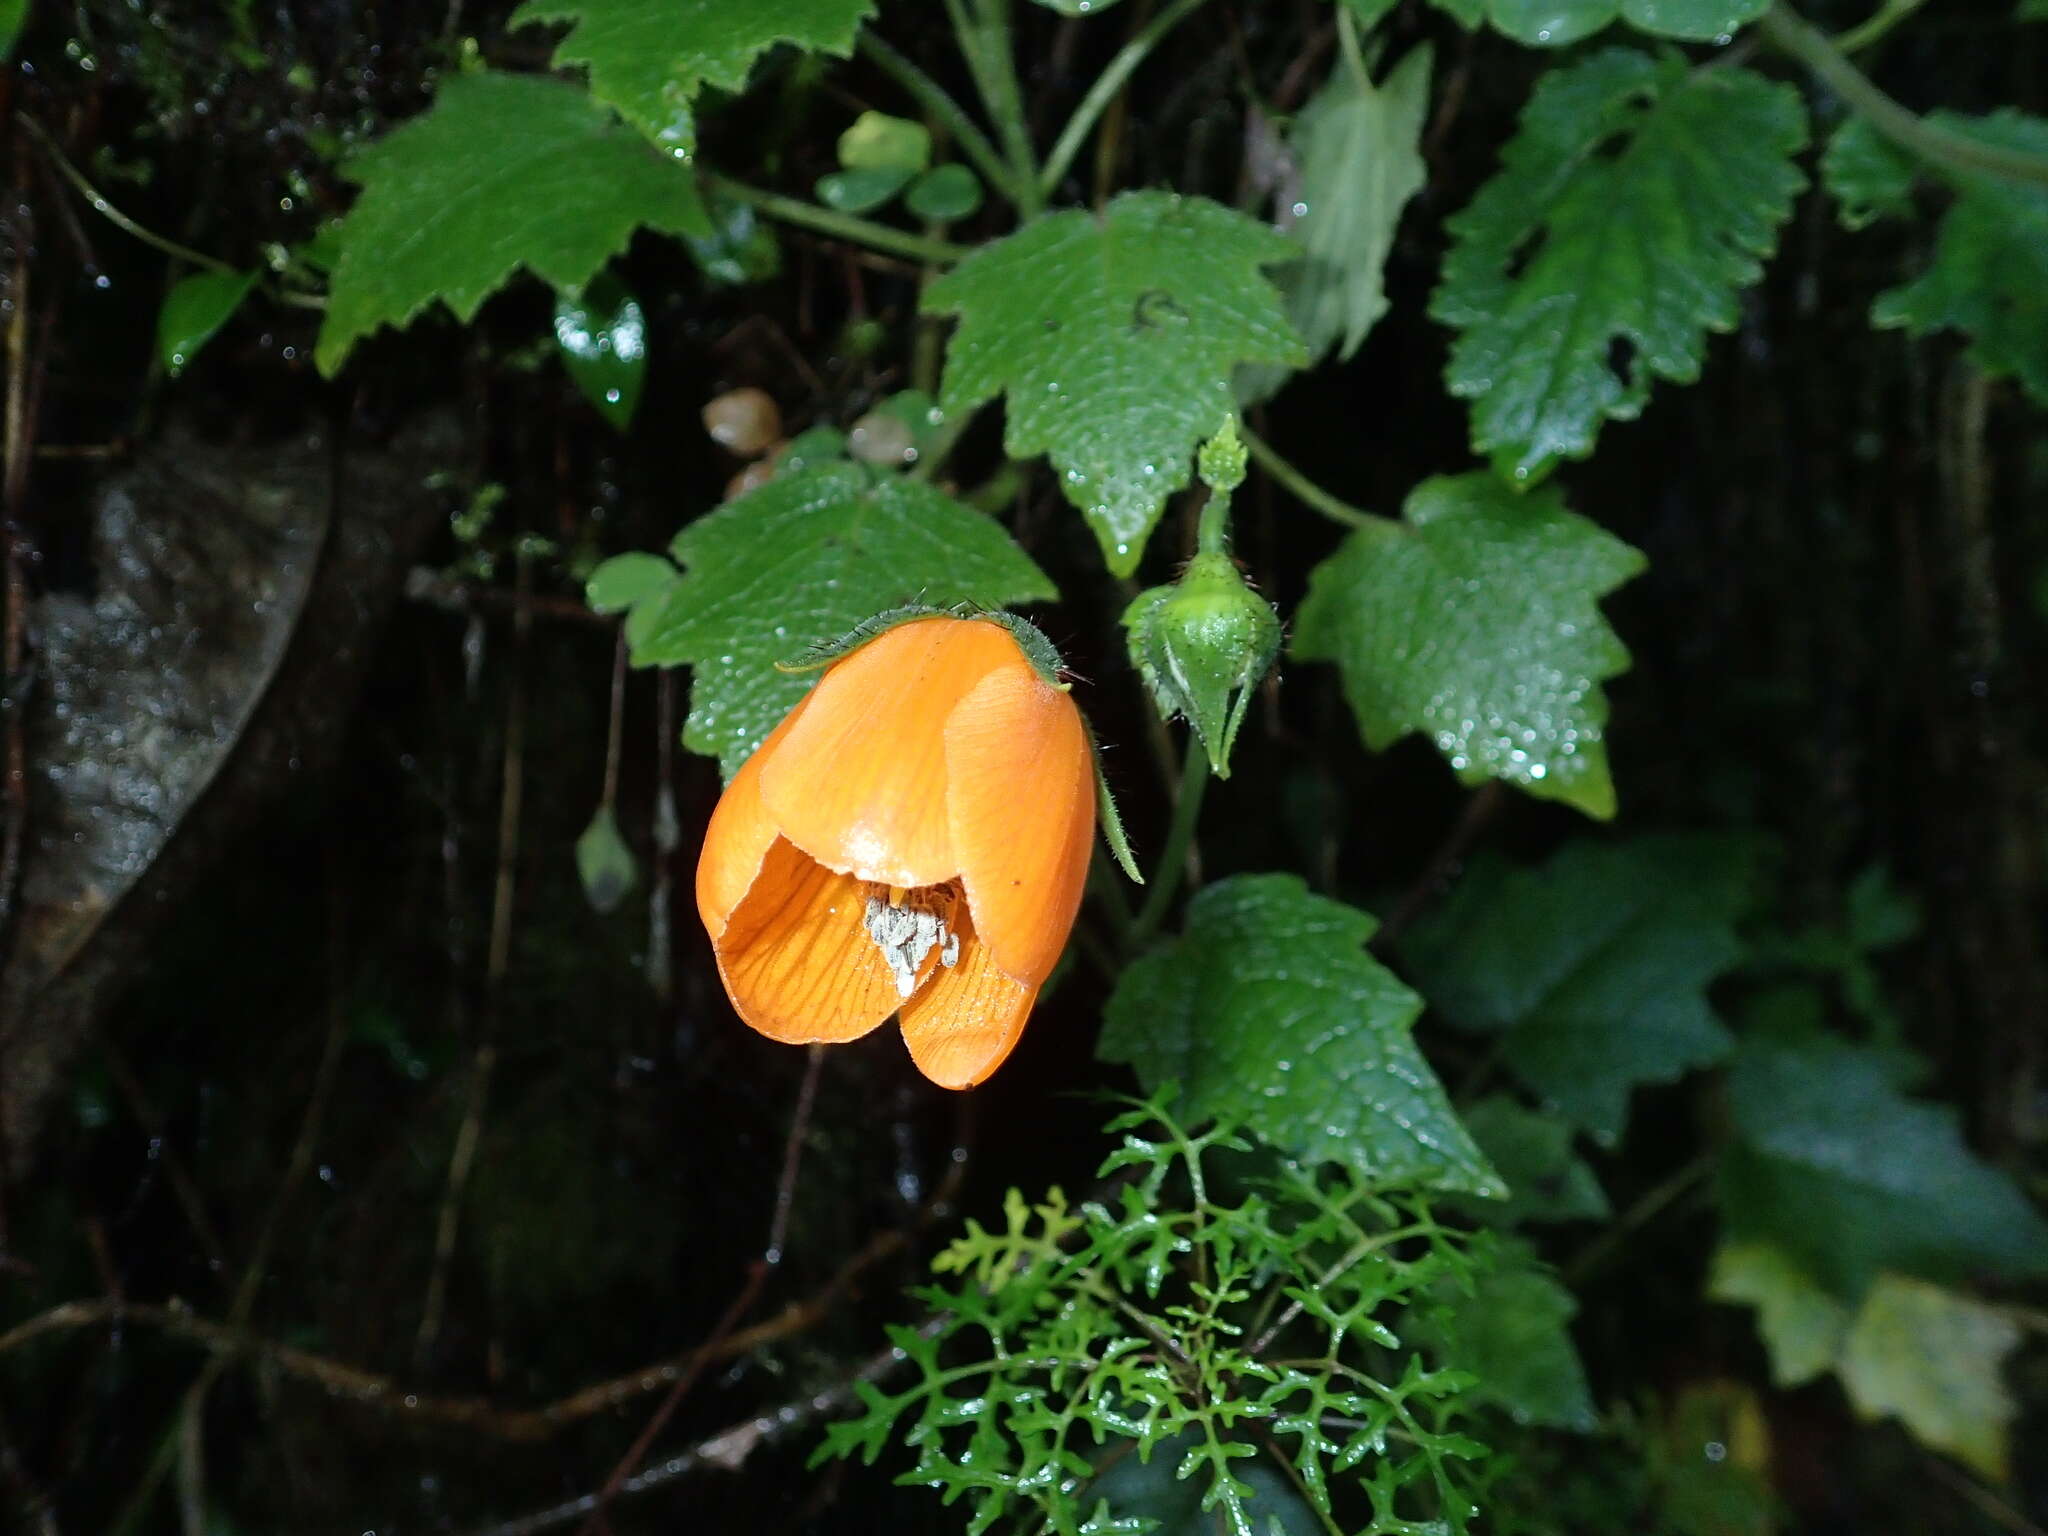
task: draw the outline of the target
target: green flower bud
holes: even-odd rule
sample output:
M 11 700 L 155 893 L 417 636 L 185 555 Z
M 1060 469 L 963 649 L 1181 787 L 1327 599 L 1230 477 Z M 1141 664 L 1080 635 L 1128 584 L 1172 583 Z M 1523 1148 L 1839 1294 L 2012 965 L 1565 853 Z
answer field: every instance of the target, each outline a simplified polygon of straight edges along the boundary
M 1208 753 L 1217 777 L 1228 777 L 1228 758 L 1254 689 L 1273 662 L 1281 641 L 1281 626 L 1273 607 L 1250 589 L 1228 555 L 1220 553 L 1197 554 L 1174 584 L 1149 589 L 1134 600 L 1123 616 L 1132 660 L 1165 715 L 1185 715 Z

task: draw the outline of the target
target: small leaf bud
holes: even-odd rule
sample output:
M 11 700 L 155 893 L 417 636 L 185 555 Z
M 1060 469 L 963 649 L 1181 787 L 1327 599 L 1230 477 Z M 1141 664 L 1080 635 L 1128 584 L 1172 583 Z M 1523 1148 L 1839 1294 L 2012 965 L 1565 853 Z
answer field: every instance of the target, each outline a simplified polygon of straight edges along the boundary
M 1228 777 L 1228 758 L 1254 689 L 1271 665 L 1281 642 L 1281 626 L 1273 607 L 1249 588 L 1232 560 L 1223 553 L 1202 553 L 1191 561 L 1176 583 L 1147 590 L 1134 600 L 1123 616 L 1132 659 L 1163 713 L 1185 715 L 1208 753 L 1217 777 Z

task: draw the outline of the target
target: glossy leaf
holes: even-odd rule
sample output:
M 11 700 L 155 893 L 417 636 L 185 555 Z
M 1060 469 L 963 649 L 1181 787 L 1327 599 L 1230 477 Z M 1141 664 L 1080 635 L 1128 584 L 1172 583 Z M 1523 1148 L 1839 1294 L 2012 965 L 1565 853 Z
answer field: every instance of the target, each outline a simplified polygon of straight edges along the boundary
M 513 28 L 535 23 L 573 22 L 552 56 L 556 66 L 586 65 L 593 97 L 614 107 L 664 150 L 685 158 L 695 150 L 692 100 L 703 83 L 736 93 L 744 87 L 754 60 L 768 48 L 783 41 L 804 49 L 849 55 L 858 25 L 873 12 L 873 0 L 749 0 L 737 6 L 726 0 L 528 0 L 510 18 Z
M 1488 1194 L 1500 1186 L 1450 1107 L 1441 1085 L 1410 1037 L 1421 1001 L 1361 947 L 1377 926 L 1370 914 L 1310 893 L 1297 876 L 1239 875 L 1208 885 L 1189 904 L 1185 932 L 1128 967 L 1109 1002 L 1098 1056 L 1132 1065 L 1148 1090 L 1176 1080 L 1184 1114 L 1232 1119 L 1306 1160 L 1347 1162 L 1368 1178 Z
M 781 265 L 780 249 L 772 231 L 751 206 L 713 190 L 704 200 L 710 231 L 705 235 L 685 235 L 685 244 L 702 272 L 715 284 L 738 285 L 768 280 L 779 273 Z
M 1844 1340 L 1839 1371 L 1852 1403 L 1865 1417 L 1896 1416 L 1922 1442 L 1949 1453 L 1993 1481 L 2005 1482 L 2009 1475 L 2009 1431 L 2019 1409 L 2001 1380 L 2006 1358 L 2021 1344 L 2021 1327 L 2006 1312 L 1966 1296 L 1920 1281 L 1886 1274 L 1877 1280 Z
M 1120 195 L 1099 215 L 1071 209 L 1041 216 L 1008 237 L 980 249 L 926 288 L 924 309 L 961 316 L 946 357 L 941 403 L 951 415 L 1006 392 L 1007 449 L 1014 458 L 1049 453 L 1068 499 L 1083 511 L 1116 574 L 1133 571 L 1167 498 L 1188 484 L 1192 451 L 1233 409 L 1231 370 L 1243 362 L 1302 363 L 1306 356 L 1261 268 L 1294 254 L 1290 242 L 1250 218 L 1204 199 L 1143 190 Z
M 1643 570 L 1641 554 L 1568 510 L 1554 488 L 1518 495 L 1484 472 L 1427 480 L 1408 497 L 1403 521 L 1378 521 L 1355 532 L 1311 574 L 1309 591 L 1297 614 L 1293 650 L 1298 658 L 1336 661 L 1365 740 L 1376 751 L 1413 731 L 1426 732 L 1465 782 L 1500 777 L 1537 796 L 1562 801 L 1598 818 L 1612 816 L 1616 802 L 1603 739 L 1608 704 L 1599 684 L 1627 669 L 1628 653 L 1606 624 L 1596 601 Z
M 1052 599 L 1055 588 L 999 525 L 920 482 L 874 475 L 857 464 L 832 462 L 781 476 L 683 528 L 670 551 L 687 574 L 659 597 L 643 624 L 637 608 L 628 630 L 635 665 L 693 666 L 692 704 L 682 740 L 692 750 L 720 757 L 729 777 L 816 678 L 814 673 L 792 675 L 775 669 L 814 642 L 833 640 L 867 618 L 913 599 L 932 605 L 969 601 L 992 607 Z
M 968 167 L 954 163 L 939 166 L 925 173 L 912 183 L 905 194 L 905 205 L 914 216 L 930 222 L 946 222 L 972 215 L 982 204 L 985 195 L 980 181 Z
M 1969 336 L 1968 356 L 1989 375 L 2015 378 L 2037 404 L 2048 407 L 2048 187 L 1984 175 L 1959 179 L 1954 203 L 1943 217 L 1931 266 L 1918 280 L 1879 296 L 1871 320 L 1880 327 L 1901 327 L 1919 336 L 1950 328 Z M 1936 113 L 1938 125 L 2000 147 L 2048 158 L 2048 120 L 2007 111 L 1977 120 Z
M 1518 481 L 1540 476 L 1559 458 L 1588 455 L 1603 421 L 1639 415 L 1657 379 L 1688 383 L 1699 376 L 1707 333 L 1733 328 L 1739 292 L 1756 279 L 1803 180 L 1793 158 L 1805 142 L 1805 116 L 1796 90 L 1736 67 L 1696 70 L 1683 58 L 1612 48 L 1551 73 L 1538 85 L 1496 176 L 1446 225 L 1454 239 L 1432 305 L 1433 315 L 1458 330 L 1445 377 L 1453 393 L 1473 400 L 1472 445 Z M 1627 209 L 1626 239 L 1618 236 L 1616 209 Z
M 1563 47 L 1594 35 L 1620 17 L 1636 30 L 1654 35 L 1703 42 L 1727 42 L 1740 27 L 1760 17 L 1770 0 L 1484 0 L 1487 17 L 1496 29 L 1527 46 Z
M 1574 1126 L 1563 1118 L 1529 1109 L 1508 1095 L 1493 1095 L 1470 1106 L 1461 1117 L 1475 1144 L 1508 1186 L 1507 1198 L 1477 1210 L 1484 1219 L 1503 1225 L 1597 1219 L 1610 1215 L 1610 1204 L 1594 1171 L 1573 1151 Z
M 1500 860 L 1478 861 L 1403 940 L 1400 956 L 1433 1008 L 1463 1029 L 1505 1034 L 1500 1059 L 1559 1113 L 1610 1145 L 1620 1138 L 1635 1085 L 1666 1082 L 1727 1055 L 1732 1040 L 1708 1004 L 1704 989 L 1744 955 L 1733 925 L 1749 906 L 1753 879 L 1751 846 L 1731 838 L 1672 833 L 1613 844 L 1587 839 L 1572 843 L 1540 867 L 1517 867 Z
M 158 315 L 157 354 L 170 375 L 175 377 L 233 315 L 256 284 L 260 274 L 253 272 L 202 272 L 181 279 L 169 292 Z
M 403 326 L 438 299 L 465 323 L 522 266 L 562 291 L 579 291 L 642 225 L 673 234 L 707 234 L 710 229 L 689 173 L 662 158 L 576 87 L 546 78 L 484 72 L 450 78 L 427 115 L 405 124 L 346 163 L 346 172 L 362 184 L 361 195 L 340 229 L 341 250 L 315 355 L 323 373 L 334 374 L 358 340 L 385 325 Z
M 1487 0 L 1486 15 L 1492 27 L 1518 42 L 1531 46 L 1562 47 L 1593 35 L 1611 23 L 1619 12 L 1616 0 Z
M 1426 180 L 1418 143 L 1429 102 L 1432 53 L 1427 46 L 1411 50 L 1378 86 L 1352 56 L 1340 56 L 1327 83 L 1301 112 L 1288 139 L 1298 162 L 1299 181 L 1291 186 L 1290 234 L 1305 250 L 1301 259 L 1277 273 L 1291 319 L 1316 361 L 1332 352 L 1349 359 L 1388 306 L 1382 274 L 1401 211 Z M 1259 369 L 1247 392 L 1254 397 L 1272 392 L 1287 375 L 1282 369 Z
M 640 304 L 616 278 L 603 273 L 578 295 L 558 294 L 554 317 L 554 333 L 565 367 L 580 390 L 617 430 L 623 431 L 630 427 L 642 389 L 647 365 L 645 319 Z
M 1835 1038 L 1767 1036 L 1746 1038 L 1729 1074 L 1728 1099 L 1736 1139 L 1723 1160 L 1720 1196 L 1730 1231 L 1738 1240 L 1775 1242 L 1834 1294 L 1857 1300 L 1880 1269 L 1941 1280 L 1981 1274 L 2013 1279 L 2048 1274 L 2048 1225 L 2007 1175 L 1978 1160 L 1964 1144 L 1953 1109 L 1907 1099 L 1895 1084 L 1892 1056 Z

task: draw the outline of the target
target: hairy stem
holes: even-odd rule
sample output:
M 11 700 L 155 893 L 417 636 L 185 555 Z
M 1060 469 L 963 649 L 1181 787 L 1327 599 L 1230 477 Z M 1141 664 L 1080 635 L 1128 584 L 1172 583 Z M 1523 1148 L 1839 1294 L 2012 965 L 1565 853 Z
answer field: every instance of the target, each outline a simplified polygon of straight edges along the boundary
M 1127 944 L 1134 951 L 1143 947 L 1156 932 L 1168 913 L 1185 872 L 1210 772 L 1209 758 L 1197 734 L 1189 731 L 1171 827 L 1160 860 L 1147 887 L 1147 897 L 1129 931 Z
M 1250 454 L 1270 476 L 1303 503 L 1328 519 L 1350 528 L 1369 527 L 1387 520 L 1344 502 L 1315 484 L 1249 427 L 1240 422 L 1237 431 Z

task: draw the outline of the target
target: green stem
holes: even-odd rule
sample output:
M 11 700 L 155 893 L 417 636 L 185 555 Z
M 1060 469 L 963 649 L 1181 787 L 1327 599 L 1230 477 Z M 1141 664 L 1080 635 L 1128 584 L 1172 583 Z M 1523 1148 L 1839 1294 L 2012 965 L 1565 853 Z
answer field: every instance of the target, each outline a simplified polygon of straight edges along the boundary
M 1959 175 L 1993 175 L 2034 185 L 2048 184 L 2048 158 L 1982 142 L 1928 122 L 1889 97 L 1855 66 L 1837 44 L 1780 2 L 1764 13 L 1758 24 L 1761 35 L 1779 50 L 1800 61 L 1886 138 L 1931 164 Z
M 1009 187 L 1021 217 L 1030 217 L 1043 210 L 1044 199 L 1038 188 L 1036 166 L 1010 44 L 1008 0 L 944 0 L 952 28 L 1004 150 L 1009 167 Z
M 1148 886 L 1146 899 L 1128 933 L 1128 947 L 1134 951 L 1143 947 L 1155 933 L 1166 916 L 1184 874 L 1210 772 L 1209 760 L 1198 736 L 1190 730 L 1170 831 L 1158 865 Z
M 1019 201 L 1013 173 L 985 133 L 950 94 L 911 60 L 868 29 L 863 29 L 858 40 L 861 53 L 894 78 L 933 118 L 944 126 L 987 180 L 1013 203 Z
M 1231 492 L 1212 489 L 1199 514 L 1196 533 L 1197 553 L 1210 554 L 1226 552 L 1228 540 L 1228 515 L 1231 499 Z
M 1248 451 L 1267 473 L 1307 506 L 1333 521 L 1350 528 L 1371 527 L 1388 520 L 1342 501 L 1312 482 L 1244 423 L 1239 423 L 1237 430 Z
M 946 263 L 957 261 L 969 253 L 969 248 L 945 241 L 901 231 L 870 220 L 741 183 L 713 172 L 703 176 L 706 186 L 749 205 L 772 218 L 921 262 Z
M 1562 1280 L 1569 1289 L 1578 1287 L 1626 1242 L 1632 1234 L 1677 1200 L 1705 1181 L 1715 1171 L 1716 1159 L 1712 1152 L 1703 1152 L 1641 1196 L 1563 1269 Z
M 1854 54 L 1874 45 L 1898 25 L 1913 15 L 1925 4 L 1927 0 L 1886 0 L 1879 10 L 1864 22 L 1836 36 L 1834 43 L 1844 54 Z
M 17 119 L 41 144 L 60 174 L 86 199 L 93 210 L 125 232 L 164 253 L 215 273 L 239 275 L 239 270 L 226 262 L 163 237 L 131 219 L 110 203 L 73 165 L 42 126 L 32 118 L 22 113 Z
M 1129 40 L 1098 76 L 1062 130 L 1037 181 L 1042 197 L 1051 197 L 1103 112 L 1108 108 L 1130 76 L 1163 37 L 1184 18 L 1203 4 L 1205 0 L 1177 0 Z

